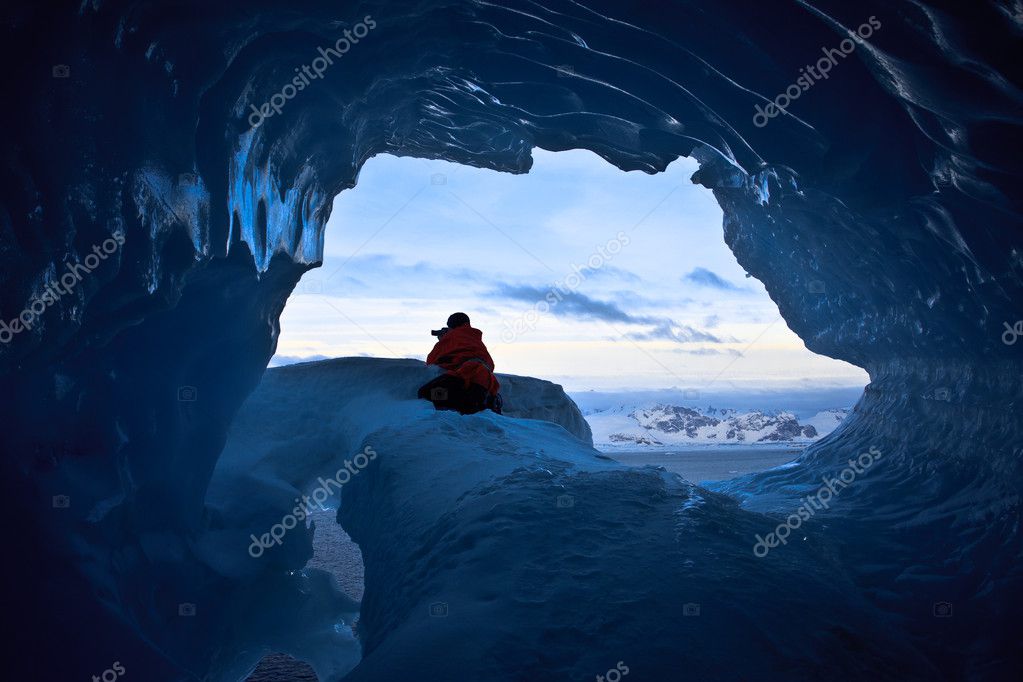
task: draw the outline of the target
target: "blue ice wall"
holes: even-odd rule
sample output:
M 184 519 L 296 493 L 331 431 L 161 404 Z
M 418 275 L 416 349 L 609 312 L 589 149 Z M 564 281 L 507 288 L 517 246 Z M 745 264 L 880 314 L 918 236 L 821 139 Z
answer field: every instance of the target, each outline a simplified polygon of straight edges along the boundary
M 600 2 L 243 2 L 157 4 L 124 2 L 7 3 L 0 24 L 4 93 L 15 93 L 0 115 L 6 137 L 0 191 L 0 370 L 4 503 L 19 557 L 5 586 L 18 629 L 26 674 L 57 679 L 108 669 L 112 650 L 153 679 L 201 678 L 215 656 L 227 655 L 231 617 L 215 608 L 192 620 L 179 620 L 177 605 L 239 586 L 201 558 L 192 539 L 211 523 L 202 500 L 231 419 L 274 352 L 280 310 L 300 274 L 317 263 L 332 197 L 355 183 L 362 164 L 378 152 L 436 158 L 512 172 L 528 171 L 531 149 L 589 148 L 624 170 L 659 171 L 681 153 L 701 160 L 695 180 L 714 191 L 725 212 L 724 238 L 746 270 L 763 281 L 788 323 L 811 349 L 865 367 L 873 378 L 855 417 L 788 474 L 754 479 L 727 490 L 754 511 L 779 515 L 800 491 L 850 453 L 878 444 L 904 463 L 864 488 L 861 511 L 835 535 L 879 609 L 908 621 L 925 656 L 944 663 L 949 678 L 997 679 L 1020 660 L 1009 643 L 1020 606 L 1018 531 L 1020 344 L 1003 343 L 1003 333 L 1022 318 L 1019 13 L 1003 2 Z M 821 59 L 833 59 L 832 69 L 769 121 L 754 118 Z M 363 36 L 291 98 L 286 85 L 347 32 Z M 125 240 L 59 297 L 47 291 L 62 275 L 118 234 Z M 932 619 L 930 607 L 950 592 L 959 602 L 954 628 Z M 828 57 L 866 23 L 874 31 L 844 56 Z M 253 130 L 252 111 L 281 105 Z M 898 535 L 874 532 L 890 519 Z M 958 511 L 981 500 L 973 519 Z M 61 656 L 50 655 L 54 640 L 66 643 Z M 919 555 L 911 570 L 899 558 Z

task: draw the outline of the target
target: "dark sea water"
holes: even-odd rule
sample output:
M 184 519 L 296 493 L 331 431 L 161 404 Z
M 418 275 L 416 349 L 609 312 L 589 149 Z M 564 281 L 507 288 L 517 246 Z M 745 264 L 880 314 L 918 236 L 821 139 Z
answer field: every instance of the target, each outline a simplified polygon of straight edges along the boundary
M 708 447 L 684 449 L 630 451 L 611 451 L 603 453 L 625 465 L 638 466 L 652 465 L 663 467 L 694 483 L 727 479 L 772 468 L 790 462 L 800 455 L 802 448 L 796 447 Z
M 342 590 L 353 599 L 361 601 L 364 590 L 363 560 L 359 548 L 336 522 L 336 510 L 325 511 L 315 510 L 311 515 L 316 527 L 313 546 L 314 554 L 307 567 L 322 569 L 334 574 Z M 285 654 L 270 654 L 264 658 L 254 672 L 247 678 L 245 682 L 318 682 L 318 678 L 309 665 Z

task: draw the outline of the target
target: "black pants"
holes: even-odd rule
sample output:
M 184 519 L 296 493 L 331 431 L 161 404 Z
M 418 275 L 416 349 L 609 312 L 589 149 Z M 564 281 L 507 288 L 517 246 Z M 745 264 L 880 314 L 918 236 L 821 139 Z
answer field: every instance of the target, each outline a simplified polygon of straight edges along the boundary
M 455 410 L 463 414 L 473 414 L 489 408 L 500 414 L 500 408 L 484 388 L 476 384 L 471 384 L 466 388 L 461 378 L 450 374 L 444 374 L 423 385 L 418 392 L 418 398 L 430 400 L 438 410 Z

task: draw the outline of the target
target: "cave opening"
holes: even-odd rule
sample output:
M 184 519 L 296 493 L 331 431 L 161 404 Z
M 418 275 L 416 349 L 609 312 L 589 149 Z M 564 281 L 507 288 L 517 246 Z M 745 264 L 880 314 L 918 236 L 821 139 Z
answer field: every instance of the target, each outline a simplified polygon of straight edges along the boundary
M 531 170 L 519 176 L 442 161 L 380 155 L 365 164 L 357 186 L 338 195 L 325 231 L 323 264 L 303 275 L 283 312 L 274 367 L 308 359 L 348 356 L 411 357 L 424 360 L 431 343 L 428 331 L 441 325 L 450 312 L 464 309 L 478 321 L 502 371 L 552 379 L 571 391 L 659 389 L 759 391 L 811 384 L 862 387 L 868 378 L 861 368 L 811 352 L 785 323 L 762 283 L 744 271 L 722 238 L 722 211 L 710 191 L 690 181 L 699 164 L 682 156 L 661 173 L 622 172 L 584 149 L 557 153 L 536 149 Z
M 281 333 L 271 367 L 345 356 L 423 359 L 433 341 L 427 334 L 453 310 L 466 310 L 483 331 L 502 372 L 553 379 L 570 392 L 651 391 L 696 408 L 745 393 L 762 407 L 786 407 L 783 396 L 813 388 L 834 391 L 836 403 L 818 407 L 850 408 L 867 379 L 860 367 L 812 353 L 784 322 L 762 283 L 744 272 L 722 238 L 722 211 L 710 191 L 690 182 L 698 163 L 683 156 L 658 175 L 621 171 L 588 151 L 549 152 L 536 148 L 530 172 L 519 176 L 442 161 L 381 155 L 367 162 L 355 187 L 337 195 L 325 233 L 323 264 L 303 275 L 281 316 Z M 359 548 L 337 522 L 335 508 L 317 510 L 309 566 L 331 572 L 349 595 L 362 599 L 364 566 Z M 282 653 L 267 654 L 249 680 L 316 677 L 309 665 Z M 768 457 L 758 462 L 761 469 L 782 462 Z

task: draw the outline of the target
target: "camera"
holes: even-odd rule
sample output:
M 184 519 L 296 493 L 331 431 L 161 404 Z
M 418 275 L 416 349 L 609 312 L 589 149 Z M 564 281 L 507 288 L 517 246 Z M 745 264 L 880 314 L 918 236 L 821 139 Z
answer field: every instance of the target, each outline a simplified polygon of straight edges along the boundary
M 449 327 L 445 327 L 437 330 L 431 330 L 431 335 L 435 337 L 440 338 L 449 331 Z
M 180 603 L 178 609 L 179 616 L 187 617 L 191 617 L 195 616 L 197 611 L 195 603 Z
M 197 389 L 192 386 L 183 386 L 178 389 L 178 400 L 181 402 L 195 402 L 197 399 Z
M 52 76 L 55 78 L 70 78 L 70 68 L 68 65 L 60 64 L 52 66 Z
M 449 394 L 447 389 L 443 387 L 435 387 L 430 390 L 430 401 L 447 401 L 449 397 Z
M 683 616 L 691 617 L 700 615 L 700 604 L 696 603 L 684 603 L 683 606 Z
M 432 617 L 447 617 L 449 612 L 448 604 L 444 602 L 434 602 L 429 607 L 429 615 Z
M 53 507 L 61 509 L 70 507 L 70 498 L 66 495 L 55 495 L 52 499 L 52 503 Z
M 933 606 L 933 617 L 952 617 L 952 604 L 949 602 L 942 602 L 936 602 Z
M 559 495 L 556 499 L 556 504 L 558 508 L 569 508 L 574 507 L 574 498 L 572 495 L 565 494 Z

